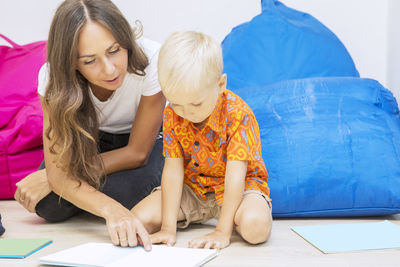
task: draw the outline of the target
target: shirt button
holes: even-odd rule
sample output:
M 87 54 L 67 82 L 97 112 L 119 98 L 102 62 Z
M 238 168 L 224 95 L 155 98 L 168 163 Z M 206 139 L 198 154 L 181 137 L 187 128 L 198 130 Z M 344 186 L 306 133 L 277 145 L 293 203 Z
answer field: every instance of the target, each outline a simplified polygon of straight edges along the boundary
M 196 147 L 199 146 L 199 142 L 197 141 L 195 141 L 194 144 Z
M 199 165 L 197 162 L 195 163 L 194 164 L 195 167 L 199 167 Z

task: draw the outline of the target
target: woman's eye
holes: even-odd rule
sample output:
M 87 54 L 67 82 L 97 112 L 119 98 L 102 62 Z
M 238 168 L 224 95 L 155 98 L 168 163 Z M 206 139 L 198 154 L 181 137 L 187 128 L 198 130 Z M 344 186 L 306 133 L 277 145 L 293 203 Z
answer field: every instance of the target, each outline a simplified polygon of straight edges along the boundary
M 192 105 L 196 107 L 202 106 L 200 105 L 203 103 L 193 103 Z
M 114 54 L 120 51 L 120 48 L 119 47 L 115 49 L 110 51 L 109 53 L 112 54 Z
M 85 61 L 84 60 L 84 64 L 87 65 L 91 64 L 95 62 L 95 59 L 91 59 L 93 60 Z

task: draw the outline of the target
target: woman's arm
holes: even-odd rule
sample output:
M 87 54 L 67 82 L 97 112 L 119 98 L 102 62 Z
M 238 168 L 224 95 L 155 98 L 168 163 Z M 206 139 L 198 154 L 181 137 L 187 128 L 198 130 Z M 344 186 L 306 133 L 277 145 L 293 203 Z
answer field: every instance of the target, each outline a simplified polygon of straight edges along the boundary
M 20 203 L 23 207 L 29 211 L 34 214 L 37 203 L 51 192 L 51 190 L 48 182 L 46 173 L 46 169 L 42 169 L 37 171 L 30 174 L 23 179 L 16 183 L 17 189 L 14 195 L 15 200 Z
M 155 140 L 160 128 L 162 117 L 162 113 L 165 106 L 165 99 L 162 93 L 160 92 L 151 96 L 142 96 L 134 123 L 132 129 L 128 146 L 101 154 L 105 166 L 105 170 L 107 174 L 120 170 L 138 167 L 145 163 L 153 147 Z M 16 184 L 17 188 L 14 198 L 29 211 L 33 213 L 38 202 L 51 192 L 47 176 L 49 172 L 44 169 L 35 172 L 29 175 Z M 44 117 L 44 129 L 48 128 L 48 122 L 47 111 L 43 109 Z M 46 159 L 46 168 L 50 166 L 50 162 Z M 43 130 L 43 136 L 45 139 L 45 130 Z M 47 142 L 44 138 L 44 143 Z M 45 150 L 49 149 L 45 147 Z
M 49 151 L 49 140 L 45 134 L 46 130 L 49 126 L 49 121 L 48 112 L 43 104 L 43 127 L 44 131 L 43 138 L 44 153 L 46 165 L 46 173 L 50 189 L 63 198 L 80 208 L 98 216 L 102 217 L 106 220 L 107 226 L 112 241 L 115 245 L 128 246 L 137 246 L 137 233 L 142 240 L 145 246 L 151 246 L 150 238 L 141 222 L 127 209 L 118 202 L 97 190 L 84 181 L 79 182 L 76 178 L 70 176 L 56 165 L 55 160 L 56 156 Z
M 162 115 L 165 105 L 165 96 L 160 92 L 151 96 L 142 96 L 140 102 L 131 131 L 128 145 L 124 147 L 110 151 L 101 154 L 105 168 L 107 174 L 122 170 L 136 168 L 142 166 L 146 163 L 154 145 L 157 136 L 159 132 L 162 120 Z

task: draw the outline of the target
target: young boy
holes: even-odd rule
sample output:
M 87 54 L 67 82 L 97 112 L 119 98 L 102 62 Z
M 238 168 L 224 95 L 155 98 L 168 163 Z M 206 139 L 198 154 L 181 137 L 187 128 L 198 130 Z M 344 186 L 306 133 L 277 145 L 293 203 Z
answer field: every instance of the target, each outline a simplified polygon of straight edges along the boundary
M 189 242 L 189 247 L 198 248 L 214 248 L 221 249 L 229 245 L 233 227 L 248 243 L 255 244 L 265 242 L 269 238 L 272 224 L 271 207 L 267 182 L 268 175 L 261 154 L 261 145 L 258 125 L 251 109 L 237 95 L 226 89 L 227 75 L 222 73 L 222 52 L 219 44 L 209 36 L 194 31 L 185 31 L 172 34 L 166 41 L 160 50 L 158 66 L 159 81 L 163 92 L 169 103 L 164 112 L 163 126 L 165 163 L 162 176 L 161 189 L 157 188 L 136 206 L 132 210 L 141 220 L 151 235 L 152 243 L 163 243 L 172 246 L 176 241 L 176 228 L 185 228 L 191 223 L 201 223 L 213 218 L 219 218 L 215 231 Z

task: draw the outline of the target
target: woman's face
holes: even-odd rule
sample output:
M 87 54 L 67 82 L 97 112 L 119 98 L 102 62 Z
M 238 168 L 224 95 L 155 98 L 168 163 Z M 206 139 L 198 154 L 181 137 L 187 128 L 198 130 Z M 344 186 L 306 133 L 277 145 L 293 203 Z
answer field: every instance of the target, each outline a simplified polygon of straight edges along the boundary
M 95 22 L 89 22 L 84 25 L 79 36 L 78 49 L 78 64 L 77 68 L 82 75 L 88 80 L 93 90 L 94 89 L 104 89 L 113 91 L 121 87 L 125 76 L 127 72 L 128 58 L 128 54 L 127 50 L 121 47 L 109 30 L 100 24 Z

